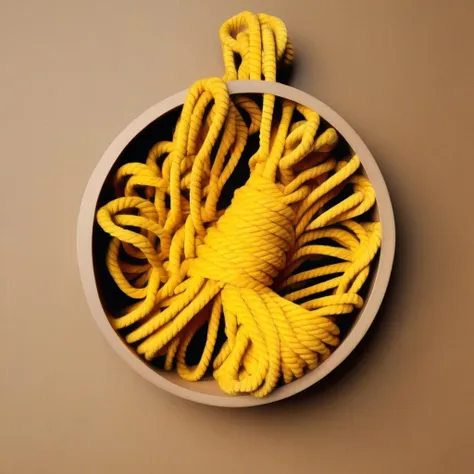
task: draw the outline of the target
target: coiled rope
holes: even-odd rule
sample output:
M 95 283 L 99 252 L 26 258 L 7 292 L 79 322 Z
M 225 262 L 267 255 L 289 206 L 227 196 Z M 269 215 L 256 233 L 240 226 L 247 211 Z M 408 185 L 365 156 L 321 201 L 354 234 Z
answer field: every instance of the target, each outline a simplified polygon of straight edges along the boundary
M 116 172 L 116 198 L 99 209 L 96 217 L 101 228 L 112 237 L 106 258 L 107 268 L 119 289 L 137 302 L 109 320 L 116 330 L 127 328 L 125 339 L 148 361 L 163 356 L 165 369 L 175 368 L 185 380 L 198 381 L 210 368 L 223 391 L 231 395 L 247 393 L 263 398 L 281 382 L 288 383 L 320 365 L 339 343 L 338 317 L 364 305 L 359 291 L 370 274 L 370 265 L 382 242 L 379 222 L 360 222 L 357 218 L 374 206 L 375 194 L 370 182 L 359 172 L 360 163 L 357 156 L 338 162 L 331 154 L 339 140 L 333 127 L 320 132 L 320 118 L 315 111 L 283 99 L 279 116 L 274 116 L 275 96 L 264 94 L 261 109 L 250 97 L 230 97 L 225 81 L 238 79 L 277 80 L 277 70 L 291 64 L 294 56 L 284 23 L 276 17 L 245 12 L 225 22 L 220 31 L 226 73 L 224 79 L 213 78 L 197 81 L 189 90 L 172 141 L 160 141 L 151 149 L 145 162 L 127 163 Z M 224 210 L 218 209 L 222 191 L 242 156 L 249 136 L 259 132 L 259 149 L 249 160 L 250 177 L 244 185 L 235 191 L 231 204 Z M 207 324 L 207 340 L 198 364 L 190 367 L 186 361 L 187 349 L 199 329 Z M 219 323 L 224 325 L 226 340 L 216 352 Z M 305 261 L 328 263 L 304 270 Z M 344 198 L 334 201 L 344 191 Z

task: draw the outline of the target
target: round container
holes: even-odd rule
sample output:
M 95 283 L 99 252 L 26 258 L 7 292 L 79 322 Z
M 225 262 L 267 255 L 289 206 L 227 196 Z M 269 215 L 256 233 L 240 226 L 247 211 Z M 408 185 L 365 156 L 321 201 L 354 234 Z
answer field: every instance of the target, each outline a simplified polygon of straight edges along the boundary
M 259 94 L 268 93 L 294 101 L 315 111 L 343 137 L 353 152 L 359 156 L 364 171 L 374 187 L 377 200 L 374 212 L 381 222 L 383 237 L 378 263 L 373 267 L 368 291 L 363 308 L 359 311 L 346 337 L 332 355 L 318 367 L 301 378 L 281 387 L 262 399 L 251 396 L 229 396 L 223 393 L 212 378 L 193 383 L 183 380 L 175 373 L 158 370 L 143 360 L 125 343 L 108 322 L 104 295 L 111 290 L 104 281 L 104 269 L 94 263 L 93 255 L 105 254 L 107 241 L 96 231 L 95 216 L 98 205 L 105 199 L 111 199 L 112 195 L 103 197 L 105 187 L 113 170 L 134 156 L 146 154 L 150 145 L 146 143 L 146 135 L 153 135 L 154 143 L 162 139 L 161 131 L 172 125 L 186 97 L 187 91 L 180 92 L 151 107 L 125 128 L 112 143 L 101 158 L 90 178 L 83 197 L 78 221 L 77 240 L 78 259 L 81 277 L 86 297 L 94 318 L 107 340 L 114 349 L 136 372 L 155 385 L 177 396 L 208 405 L 234 407 L 245 407 L 271 403 L 294 395 L 319 381 L 337 367 L 354 349 L 366 333 L 375 318 L 387 288 L 393 263 L 395 247 L 395 223 L 390 197 L 381 173 L 373 157 L 359 136 L 339 115 L 326 105 L 300 90 L 278 83 L 259 81 L 233 81 L 228 83 L 229 94 Z M 159 120 L 159 127 L 152 128 Z

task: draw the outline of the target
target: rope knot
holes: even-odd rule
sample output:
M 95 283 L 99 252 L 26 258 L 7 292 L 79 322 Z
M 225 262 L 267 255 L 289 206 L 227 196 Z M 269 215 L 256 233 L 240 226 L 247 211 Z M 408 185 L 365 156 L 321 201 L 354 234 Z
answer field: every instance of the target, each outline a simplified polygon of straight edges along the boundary
M 285 266 L 287 253 L 295 242 L 295 232 L 294 228 L 295 212 L 284 201 L 284 195 L 275 183 L 260 176 L 251 176 L 245 185 L 236 190 L 231 204 L 217 222 L 216 226 L 208 230 L 203 243 L 197 249 L 197 258 L 192 262 L 189 272 L 189 276 L 198 276 L 243 288 L 258 290 L 272 285 L 274 279 Z

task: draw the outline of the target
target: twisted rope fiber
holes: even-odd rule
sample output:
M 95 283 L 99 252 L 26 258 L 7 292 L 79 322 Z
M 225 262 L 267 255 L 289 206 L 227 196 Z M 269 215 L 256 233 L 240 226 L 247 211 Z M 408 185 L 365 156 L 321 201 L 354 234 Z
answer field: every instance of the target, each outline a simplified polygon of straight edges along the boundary
M 199 381 L 211 367 L 221 390 L 232 395 L 249 393 L 263 398 L 282 382 L 287 384 L 320 365 L 340 343 L 337 318 L 363 306 L 359 291 L 370 274 L 370 265 L 381 245 L 381 223 L 356 221 L 376 203 L 372 185 L 359 171 L 360 163 L 357 156 L 338 161 L 331 155 L 339 139 L 333 127 L 321 131 L 318 113 L 284 99 L 278 117 L 274 116 L 275 96 L 264 93 L 261 109 L 250 97 L 239 96 L 230 98 L 225 81 L 240 79 L 276 80 L 277 70 L 291 64 L 294 54 L 284 23 L 276 17 L 245 12 L 226 21 L 220 31 L 226 73 L 224 79 L 213 78 L 197 81 L 189 90 L 172 141 L 161 141 L 151 148 L 145 163 L 125 163 L 115 175 L 117 197 L 97 211 L 97 222 L 111 238 L 106 258 L 107 268 L 119 289 L 136 302 L 109 320 L 116 330 L 127 328 L 126 339 L 147 360 L 163 357 L 166 370 L 175 367 L 180 376 L 189 381 Z M 235 191 L 231 204 L 224 211 L 217 208 L 223 189 L 243 155 L 249 136 L 259 133 L 259 149 L 249 160 L 250 177 L 244 185 Z M 194 366 L 187 366 L 186 351 L 198 330 L 207 324 L 207 335 L 200 361 Z M 226 340 L 216 354 L 216 345 L 219 324 L 224 324 Z M 323 264 L 306 271 L 303 263 L 314 260 Z M 345 198 L 334 200 L 343 190 Z

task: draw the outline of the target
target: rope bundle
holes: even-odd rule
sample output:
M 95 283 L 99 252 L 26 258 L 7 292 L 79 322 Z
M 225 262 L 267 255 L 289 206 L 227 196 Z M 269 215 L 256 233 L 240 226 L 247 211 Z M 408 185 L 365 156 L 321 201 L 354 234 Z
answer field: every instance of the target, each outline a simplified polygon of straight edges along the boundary
M 126 339 L 147 360 L 163 357 L 166 370 L 175 367 L 182 378 L 192 381 L 200 380 L 210 368 L 223 391 L 231 395 L 249 393 L 263 398 L 281 382 L 288 383 L 321 364 L 340 342 L 336 316 L 350 313 L 364 304 L 359 292 L 370 273 L 370 265 L 381 244 L 380 223 L 354 220 L 375 205 L 375 193 L 369 181 L 359 172 L 360 162 L 356 155 L 344 162 L 331 156 L 339 138 L 332 127 L 321 132 L 318 113 L 284 99 L 277 117 L 275 97 L 265 93 L 261 107 L 249 97 L 230 97 L 225 81 L 239 79 L 276 80 L 277 68 L 288 66 L 294 58 L 284 23 L 275 17 L 245 12 L 225 22 L 220 31 L 226 70 L 224 80 L 214 78 L 198 81 L 189 90 L 172 141 L 161 141 L 151 149 L 144 163 L 127 163 L 116 172 L 116 198 L 98 210 L 97 222 L 111 238 L 106 260 L 107 268 L 120 290 L 136 302 L 109 321 L 117 331 L 127 327 Z M 249 136 L 259 133 L 259 149 L 248 161 L 250 176 L 245 185 L 235 191 L 231 204 L 225 210 L 219 208 L 222 191 L 243 155 Z M 187 349 L 199 329 L 207 325 L 206 343 L 198 364 L 190 367 L 186 360 Z M 224 325 L 226 340 L 217 351 L 218 325 Z M 306 261 L 317 261 L 310 269 L 304 269 Z

